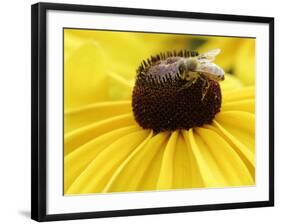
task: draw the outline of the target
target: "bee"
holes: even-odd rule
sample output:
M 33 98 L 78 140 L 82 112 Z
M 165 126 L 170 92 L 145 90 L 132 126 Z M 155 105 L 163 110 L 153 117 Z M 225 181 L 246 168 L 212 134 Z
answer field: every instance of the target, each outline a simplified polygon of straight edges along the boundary
M 217 81 L 223 81 L 225 77 L 225 73 L 224 70 L 217 65 L 212 62 L 216 59 L 214 58 L 219 54 L 221 50 L 219 49 L 215 49 L 199 55 L 198 56 L 186 58 L 182 58 L 178 63 L 178 68 L 181 79 L 186 80 L 186 84 L 180 89 L 186 89 L 193 85 L 198 79 L 202 80 L 203 84 L 202 97 L 202 101 L 203 101 L 208 91 L 210 85 L 209 82 L 210 80 Z

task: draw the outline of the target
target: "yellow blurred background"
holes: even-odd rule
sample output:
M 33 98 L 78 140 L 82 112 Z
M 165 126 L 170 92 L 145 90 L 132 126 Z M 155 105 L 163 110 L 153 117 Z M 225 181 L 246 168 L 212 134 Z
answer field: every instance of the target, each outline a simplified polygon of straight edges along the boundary
M 202 36 L 179 34 L 169 34 L 130 32 L 104 31 L 98 30 L 68 29 L 64 29 L 64 83 L 65 111 L 85 106 L 96 102 L 118 100 L 129 99 L 131 95 L 131 87 L 133 84 L 137 69 L 142 60 L 162 52 L 185 49 L 192 50 L 197 50 L 200 54 L 219 47 L 221 51 L 214 62 L 224 69 L 226 73 L 230 74 L 238 78 L 243 85 L 254 85 L 255 77 L 255 39 L 251 38 L 226 37 L 210 36 Z

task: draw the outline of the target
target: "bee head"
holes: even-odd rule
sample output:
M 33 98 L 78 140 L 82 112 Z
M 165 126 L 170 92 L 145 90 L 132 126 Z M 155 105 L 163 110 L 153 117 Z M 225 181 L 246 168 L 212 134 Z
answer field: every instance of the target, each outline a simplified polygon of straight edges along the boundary
M 179 72 L 179 73 L 182 79 L 185 79 L 186 75 L 191 71 L 195 71 L 198 65 L 198 61 L 194 58 L 186 58 L 181 64 L 180 63 L 178 68 Z

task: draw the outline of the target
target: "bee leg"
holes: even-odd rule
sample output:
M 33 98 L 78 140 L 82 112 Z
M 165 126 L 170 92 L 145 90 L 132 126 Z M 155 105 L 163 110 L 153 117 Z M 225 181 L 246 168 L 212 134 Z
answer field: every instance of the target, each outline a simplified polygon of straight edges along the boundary
M 203 81 L 202 90 L 202 96 L 201 101 L 203 101 L 205 97 L 208 92 L 210 85 L 209 80 L 201 77 L 200 79 Z
M 185 84 L 178 90 L 180 91 L 184 89 L 188 89 L 193 83 L 193 81 L 191 80 L 189 80 L 185 83 L 187 84 Z
M 186 84 L 185 84 L 178 90 L 180 91 L 184 89 L 187 89 L 191 86 L 197 81 L 198 77 L 190 77 L 190 78 L 185 80 L 187 81 Z

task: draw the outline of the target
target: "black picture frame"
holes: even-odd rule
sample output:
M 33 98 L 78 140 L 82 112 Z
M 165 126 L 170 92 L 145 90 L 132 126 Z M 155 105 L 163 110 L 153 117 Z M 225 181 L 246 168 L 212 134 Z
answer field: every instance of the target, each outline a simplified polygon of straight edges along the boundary
M 259 207 L 274 206 L 274 18 L 268 17 L 262 17 L 201 13 L 177 11 L 169 11 L 145 9 L 111 7 L 49 3 L 38 3 L 32 5 L 31 22 L 32 27 L 31 34 L 31 57 L 32 61 L 31 68 L 31 86 L 32 103 L 31 108 L 32 112 L 31 116 L 32 136 L 31 172 L 32 176 L 31 185 L 31 218 L 38 221 L 50 221 L 107 217 L 170 213 L 200 211 Z M 269 24 L 269 95 L 269 158 L 269 200 L 265 201 L 261 201 L 237 203 L 215 204 L 188 206 L 166 207 L 137 209 L 106 211 L 60 214 L 54 214 L 50 215 L 46 213 L 46 153 L 46 116 L 46 55 L 46 40 L 47 36 L 46 29 L 46 14 L 48 10 L 57 10 L 83 12 L 95 12 L 117 14 L 162 17 L 188 18 L 224 21 L 230 21 L 249 22 Z

